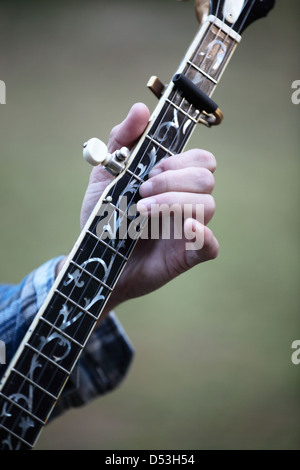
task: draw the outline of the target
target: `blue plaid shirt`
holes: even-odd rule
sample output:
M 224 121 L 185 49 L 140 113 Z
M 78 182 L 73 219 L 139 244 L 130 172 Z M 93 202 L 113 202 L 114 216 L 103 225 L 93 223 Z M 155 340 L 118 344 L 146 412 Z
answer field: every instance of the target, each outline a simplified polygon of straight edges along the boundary
M 111 390 L 117 386 L 125 376 L 133 356 L 133 349 L 122 327 L 112 311 L 102 322 L 92 335 L 81 356 L 75 370 L 72 374 L 55 408 L 52 416 L 60 414 L 67 409 L 85 404 L 94 398 Z M 18 285 L 0 285 L 0 338 L 6 345 L 6 365 L 0 365 L 0 379 L 12 358 L 30 325 L 44 301 L 53 284 L 57 265 L 63 258 L 57 258 L 49 261 L 30 274 Z

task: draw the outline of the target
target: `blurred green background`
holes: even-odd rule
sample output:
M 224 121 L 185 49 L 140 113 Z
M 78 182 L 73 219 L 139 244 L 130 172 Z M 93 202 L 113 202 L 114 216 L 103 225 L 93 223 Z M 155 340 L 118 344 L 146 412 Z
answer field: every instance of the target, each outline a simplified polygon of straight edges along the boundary
M 300 339 L 299 316 L 299 107 L 291 103 L 291 83 L 299 78 L 299 0 L 279 1 L 269 17 L 254 24 L 246 32 L 214 96 L 226 116 L 220 128 L 208 130 L 199 126 L 188 146 L 207 148 L 214 153 L 218 161 L 215 193 L 217 211 L 211 225 L 221 245 L 218 260 L 201 265 L 153 294 L 121 306 L 117 312 L 136 349 L 136 357 L 128 377 L 118 390 L 81 409 L 69 412 L 48 426 L 42 433 L 36 449 L 300 449 L 300 367 L 291 363 L 292 341 Z M 0 281 L 17 283 L 30 271 L 48 259 L 68 252 L 79 234 L 79 212 L 91 168 L 81 158 L 83 140 L 95 135 L 106 141 L 111 127 L 122 120 L 134 101 L 144 101 L 152 111 L 157 102 L 146 88 L 147 79 L 155 73 L 165 82 L 170 80 L 198 28 L 192 2 L 180 3 L 174 0 L 70 1 L 60 2 L 0 2 L 0 77 L 7 85 L 7 104 L 0 106 L 0 135 L 1 171 L 0 176 L 1 252 Z

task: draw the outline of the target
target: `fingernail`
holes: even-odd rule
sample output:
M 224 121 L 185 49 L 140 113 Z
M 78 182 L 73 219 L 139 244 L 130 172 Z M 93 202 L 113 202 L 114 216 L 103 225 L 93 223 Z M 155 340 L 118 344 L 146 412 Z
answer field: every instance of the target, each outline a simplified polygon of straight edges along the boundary
M 152 205 L 156 204 L 156 199 L 152 198 L 148 198 L 138 201 L 137 205 L 137 209 L 140 214 L 142 215 L 146 215 L 150 214 Z
M 143 198 L 146 197 L 151 196 L 153 193 L 153 185 L 151 181 L 147 181 L 143 183 L 140 188 L 140 194 Z

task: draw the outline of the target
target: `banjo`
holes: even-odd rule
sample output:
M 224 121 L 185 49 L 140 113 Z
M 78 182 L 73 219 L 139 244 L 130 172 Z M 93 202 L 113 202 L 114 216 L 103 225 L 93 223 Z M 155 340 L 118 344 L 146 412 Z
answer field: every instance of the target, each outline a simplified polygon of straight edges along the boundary
M 102 164 L 115 178 L 102 195 L 68 257 L 44 303 L 34 320 L 0 382 L 0 449 L 19 450 L 32 449 L 49 418 L 87 342 L 100 318 L 110 296 L 146 224 L 146 218 L 136 217 L 130 209 L 138 202 L 140 185 L 146 180 L 152 168 L 163 159 L 182 152 L 193 132 L 199 123 L 209 127 L 222 123 L 223 114 L 211 97 L 247 26 L 256 20 L 267 15 L 274 5 L 276 0 L 196 0 L 196 14 L 200 24 L 200 28 L 169 84 L 165 85 L 156 77 L 151 77 L 147 85 L 160 101 L 151 116 L 147 128 L 132 150 L 123 148 L 110 155 L 101 140 L 93 138 L 84 144 L 83 155 L 87 161 L 93 165 Z M 120 204 L 120 198 L 126 198 L 126 207 Z

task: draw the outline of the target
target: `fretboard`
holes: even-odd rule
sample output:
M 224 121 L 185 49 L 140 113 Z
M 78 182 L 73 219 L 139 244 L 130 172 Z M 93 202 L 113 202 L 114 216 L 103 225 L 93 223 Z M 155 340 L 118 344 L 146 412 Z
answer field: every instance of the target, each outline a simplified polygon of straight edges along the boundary
M 101 198 L 74 247 L 45 302 L 25 337 L 1 382 L 0 409 L 0 449 L 29 449 L 34 446 L 40 432 L 47 421 L 95 326 L 98 321 L 124 267 L 137 242 L 144 224 L 134 215 L 129 215 L 129 209 L 140 199 L 139 192 L 140 185 L 146 180 L 150 171 L 159 161 L 182 151 L 198 123 L 202 110 L 196 108 L 183 97 L 174 84 L 170 83 L 151 117 L 147 129 L 133 150 L 127 168 L 107 189 Z M 236 33 L 213 17 L 209 17 L 201 28 L 176 73 L 184 74 L 205 93 L 211 96 L 240 39 Z

